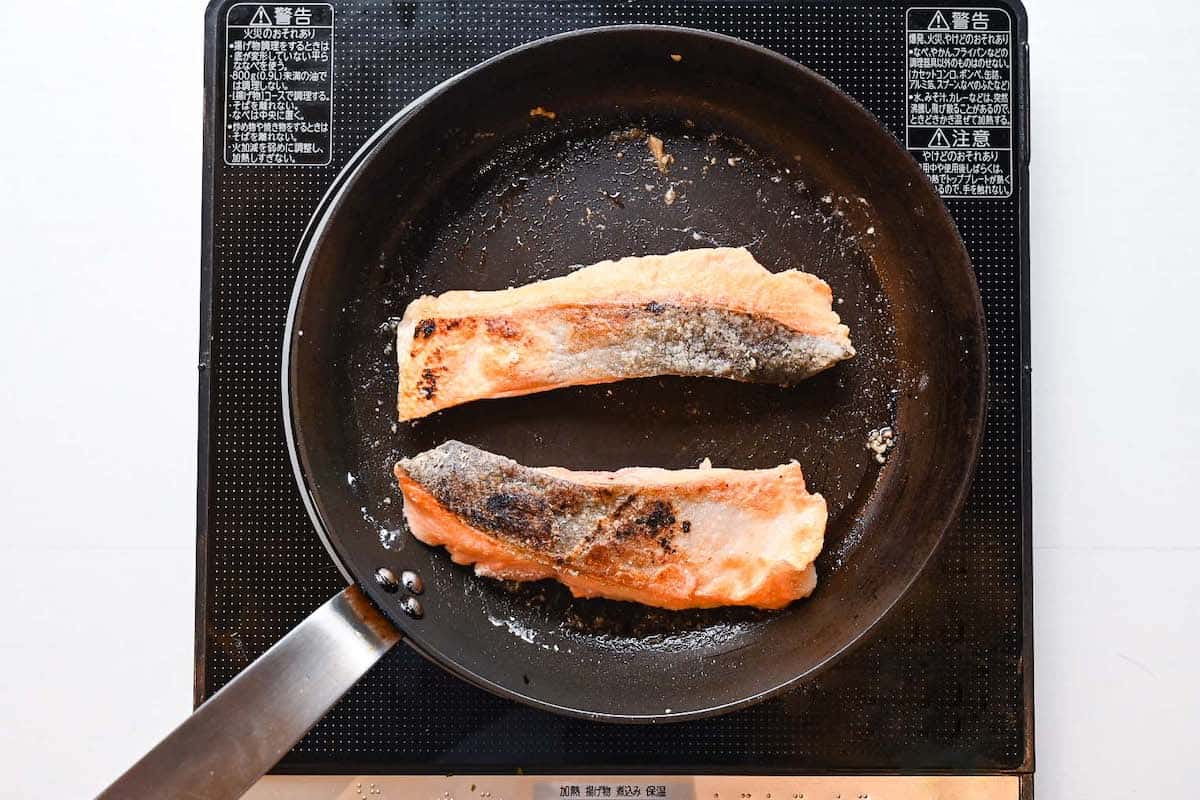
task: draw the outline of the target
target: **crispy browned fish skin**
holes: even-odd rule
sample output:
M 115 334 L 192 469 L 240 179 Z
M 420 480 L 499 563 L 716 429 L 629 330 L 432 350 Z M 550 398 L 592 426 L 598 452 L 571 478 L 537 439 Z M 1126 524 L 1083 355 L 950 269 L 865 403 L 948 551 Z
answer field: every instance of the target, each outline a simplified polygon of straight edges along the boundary
M 790 385 L 855 354 L 846 328 L 832 309 L 832 292 L 820 278 L 793 270 L 771 274 L 743 248 L 707 248 L 598 263 L 562 277 L 497 292 L 456 291 L 411 302 L 397 331 L 399 419 L 416 419 L 439 409 L 474 400 L 518 395 L 562 387 L 660 375 L 701 376 Z
M 555 578 L 580 597 L 599 596 L 673 609 L 744 605 L 774 610 L 811 593 L 817 582 L 813 561 L 821 550 L 827 514 L 823 497 L 807 492 L 799 465 L 791 464 L 765 470 L 629 468 L 615 472 L 575 472 L 559 468 L 531 468 L 453 440 L 397 464 L 394 471 L 404 495 L 405 517 L 414 536 L 429 545 L 446 546 L 455 562 L 473 564 L 480 575 L 517 580 Z

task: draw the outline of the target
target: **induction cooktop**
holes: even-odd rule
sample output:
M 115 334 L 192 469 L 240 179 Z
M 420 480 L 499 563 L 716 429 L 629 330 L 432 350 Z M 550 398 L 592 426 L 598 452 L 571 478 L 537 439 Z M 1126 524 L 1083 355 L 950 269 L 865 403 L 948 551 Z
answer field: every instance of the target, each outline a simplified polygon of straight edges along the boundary
M 257 788 L 259 796 L 426 797 L 994 797 L 1031 796 L 1033 767 L 1029 440 L 1027 31 L 1024 9 L 1010 2 L 963 6 L 812 2 L 582 2 L 337 1 L 330 3 L 268 4 L 214 1 L 206 16 L 204 195 L 195 702 L 202 702 L 345 583 L 313 529 L 294 481 L 280 416 L 280 352 L 289 300 L 305 235 L 365 142 L 405 105 L 441 81 L 511 47 L 565 30 L 623 23 L 669 24 L 717 31 L 761 44 L 814 69 L 861 102 L 908 148 L 944 198 L 972 257 L 985 306 L 989 343 L 989 408 L 981 458 L 965 513 L 917 584 L 866 642 L 796 690 L 741 711 L 700 721 L 654 726 L 621 726 L 560 717 L 501 699 L 451 677 L 407 647 L 397 647 L 316 726 Z

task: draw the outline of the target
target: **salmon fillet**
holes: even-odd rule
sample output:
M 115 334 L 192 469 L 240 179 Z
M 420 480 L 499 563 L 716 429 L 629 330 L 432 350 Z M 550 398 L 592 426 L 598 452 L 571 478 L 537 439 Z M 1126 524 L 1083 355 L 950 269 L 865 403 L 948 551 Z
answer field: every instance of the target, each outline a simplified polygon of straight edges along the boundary
M 810 594 L 817 584 L 814 562 L 822 547 L 827 514 L 824 498 L 807 492 L 800 466 L 796 462 L 762 470 L 625 468 L 614 472 L 572 471 L 555 467 L 532 468 L 454 440 L 396 464 L 394 472 L 404 497 L 404 515 L 414 537 L 431 546 L 445 546 L 456 563 L 473 564 L 478 575 L 521 581 L 555 578 L 579 597 L 604 597 L 671 609 L 699 608 L 738 605 L 777 609 Z
M 601 262 L 561 277 L 500 291 L 453 291 L 417 299 L 408 306 L 396 333 L 399 374 L 398 413 L 400 420 L 415 419 L 447 407 L 479 399 L 513 396 L 564 387 L 659 375 L 701 376 L 790 385 L 855 354 L 848 331 L 832 308 L 832 290 L 820 278 L 795 270 L 771 274 L 745 248 L 710 248 Z

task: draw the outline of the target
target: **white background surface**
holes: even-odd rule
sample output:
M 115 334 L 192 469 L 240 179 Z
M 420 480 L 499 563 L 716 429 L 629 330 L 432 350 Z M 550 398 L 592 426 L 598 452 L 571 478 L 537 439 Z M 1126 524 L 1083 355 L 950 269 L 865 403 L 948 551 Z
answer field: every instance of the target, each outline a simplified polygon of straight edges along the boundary
M 77 798 L 98 791 L 188 712 L 191 698 L 202 85 L 202 7 L 195 2 L 43 3 L 0 1 L 0 449 L 0 588 L 0 796 Z M 1200 228 L 1200 12 L 1191 2 L 1030 2 L 1033 83 L 1032 194 L 1037 733 L 1039 798 L 1193 797 L 1200 774 L 1200 525 L 1195 507 L 1200 473 L 1200 397 L 1198 232 Z

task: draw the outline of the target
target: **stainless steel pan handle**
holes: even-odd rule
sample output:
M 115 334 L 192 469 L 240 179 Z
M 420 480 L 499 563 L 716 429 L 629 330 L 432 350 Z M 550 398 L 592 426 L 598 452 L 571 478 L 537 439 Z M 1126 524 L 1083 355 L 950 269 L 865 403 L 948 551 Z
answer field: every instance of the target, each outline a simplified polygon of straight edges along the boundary
M 219 691 L 99 796 L 105 800 L 172 797 L 211 800 L 240 797 L 268 770 L 400 639 L 399 631 L 374 608 L 357 586 L 351 586 L 326 602 Z

